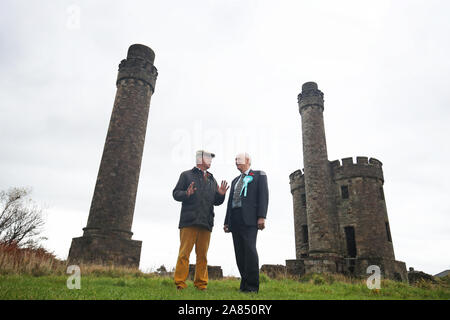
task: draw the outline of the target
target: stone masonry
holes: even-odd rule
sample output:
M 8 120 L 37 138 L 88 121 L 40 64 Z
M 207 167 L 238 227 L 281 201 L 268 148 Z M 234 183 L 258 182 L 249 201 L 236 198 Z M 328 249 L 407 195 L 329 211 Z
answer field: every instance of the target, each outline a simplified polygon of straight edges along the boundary
M 223 272 L 221 267 L 219 266 L 212 266 L 208 265 L 207 267 L 208 273 L 208 279 L 213 280 L 219 280 L 223 279 Z M 195 279 L 195 275 L 196 265 L 194 264 L 189 264 L 189 270 L 188 279 L 193 281 Z
M 138 267 L 140 259 L 141 241 L 133 240 L 131 231 L 146 131 L 151 97 L 154 91 L 157 74 L 157 70 L 153 65 L 155 56 L 154 52 L 144 45 L 136 44 L 129 47 L 127 58 L 121 61 L 116 83 L 117 89 L 113 108 L 91 205 L 87 224 L 82 237 L 73 238 L 68 258 L 70 264 L 88 263 L 103 264 L 111 264 L 123 266 Z
M 311 272 L 336 272 L 357 275 L 367 275 L 366 270 L 369 265 L 378 265 L 384 277 L 407 281 L 406 264 L 395 259 L 383 189 L 384 179 L 381 162 L 375 158 L 357 157 L 355 164 L 352 157 L 333 161 L 328 161 L 323 116 L 324 106 L 322 93 L 314 82 L 307 82 L 302 87 L 298 100 L 302 123 L 304 169 L 293 172 L 290 176 L 290 184 L 293 197 L 295 233 L 296 259 L 286 261 L 287 272 L 296 275 Z

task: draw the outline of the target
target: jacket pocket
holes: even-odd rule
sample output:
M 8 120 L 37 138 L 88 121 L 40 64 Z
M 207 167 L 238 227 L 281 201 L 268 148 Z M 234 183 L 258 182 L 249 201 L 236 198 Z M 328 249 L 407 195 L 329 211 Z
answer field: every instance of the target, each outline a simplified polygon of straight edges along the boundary
M 184 224 L 187 223 L 193 222 L 195 219 L 195 213 L 192 211 L 182 211 L 181 213 L 180 222 Z

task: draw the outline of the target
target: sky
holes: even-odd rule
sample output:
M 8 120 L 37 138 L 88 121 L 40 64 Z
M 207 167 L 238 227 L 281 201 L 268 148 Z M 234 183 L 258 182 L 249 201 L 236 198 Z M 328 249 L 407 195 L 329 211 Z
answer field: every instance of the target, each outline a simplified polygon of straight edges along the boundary
M 295 259 L 293 207 L 288 175 L 303 166 L 300 116 L 296 99 L 304 82 L 315 81 L 325 98 L 324 118 L 329 160 L 360 156 L 375 157 L 383 163 L 385 197 L 396 259 L 415 269 L 434 274 L 450 268 L 450 203 L 448 194 L 450 183 L 449 156 L 450 84 L 450 2 L 437 0 L 355 1 L 236 1 L 232 0 L 202 1 L 4 1 L 0 3 L 0 137 L 0 190 L 16 187 L 32 187 L 31 198 L 44 209 L 46 247 L 62 259 L 67 258 L 72 238 L 81 236 L 87 220 L 115 96 L 118 66 L 132 44 L 139 43 L 151 47 L 156 54 L 155 63 L 159 73 L 151 104 L 132 229 L 133 239 L 143 241 L 140 268 L 147 273 L 164 264 L 169 270 L 175 266 L 179 245 L 178 223 L 181 204 L 172 198 L 172 191 L 181 172 L 195 166 L 195 150 L 204 149 L 216 153 L 210 170 L 218 180 L 230 181 L 239 174 L 234 164 L 235 155 L 246 150 L 253 158 L 252 169 L 266 171 L 269 184 L 269 207 L 265 230 L 259 233 L 257 245 L 260 264 L 285 264 L 285 259 Z M 222 267 L 224 275 L 238 275 L 231 236 L 222 230 L 226 204 L 215 208 L 215 222 L 208 254 L 208 264 Z

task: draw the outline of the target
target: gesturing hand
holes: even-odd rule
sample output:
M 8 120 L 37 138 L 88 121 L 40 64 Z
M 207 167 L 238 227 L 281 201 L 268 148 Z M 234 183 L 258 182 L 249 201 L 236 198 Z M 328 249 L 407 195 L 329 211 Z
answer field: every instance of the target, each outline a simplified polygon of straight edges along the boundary
M 186 192 L 186 193 L 188 197 L 192 195 L 195 191 L 198 188 L 194 188 L 194 184 L 196 183 L 192 182 L 191 183 L 188 188 Z
M 224 180 L 222 180 L 221 185 L 218 189 L 219 194 L 224 195 L 225 195 L 227 191 L 229 188 L 229 187 L 226 181 Z

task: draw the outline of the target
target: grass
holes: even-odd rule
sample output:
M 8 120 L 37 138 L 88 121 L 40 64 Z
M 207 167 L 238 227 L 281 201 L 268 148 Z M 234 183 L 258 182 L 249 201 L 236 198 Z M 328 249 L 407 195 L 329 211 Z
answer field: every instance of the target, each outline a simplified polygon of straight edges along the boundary
M 177 292 L 172 278 L 161 276 L 156 273 L 144 273 L 136 269 L 86 265 L 81 265 L 81 289 L 67 289 L 67 281 L 70 275 L 66 273 L 66 263 L 59 260 L 43 249 L 22 249 L 17 246 L 0 246 L 0 300 L 12 299 L 19 300 L 26 299 L 41 300 L 78 299 L 101 300 L 120 299 L 185 300 L 304 300 L 341 299 L 351 300 L 394 299 L 398 300 L 413 299 L 450 299 L 450 277 L 439 279 L 435 282 L 421 281 L 414 285 L 388 280 L 381 280 L 381 290 L 368 290 L 364 279 L 349 278 L 342 275 L 309 274 L 297 279 L 280 276 L 273 280 L 263 273 L 260 277 L 260 294 L 248 294 L 239 292 L 239 280 L 235 278 L 225 278 L 221 280 L 209 280 L 208 291 L 200 291 L 194 288 L 192 281 L 187 282 L 189 288 Z
M 47 275 L 43 276 L 23 275 L 10 275 L 2 276 L 0 280 L 0 299 L 37 299 L 41 300 L 50 299 L 100 299 L 104 300 L 119 299 L 186 300 L 246 300 L 251 299 L 276 300 L 280 299 L 284 300 L 349 299 L 353 300 L 370 299 L 394 299 L 398 300 L 411 299 L 450 299 L 450 293 L 448 282 L 439 284 L 426 284 L 415 286 L 388 280 L 382 280 L 381 290 L 369 290 L 362 280 L 350 280 L 334 279 L 335 276 L 309 275 L 299 280 L 289 279 L 270 279 L 263 274 L 261 278 L 260 290 L 259 294 L 247 294 L 239 292 L 239 279 L 210 280 L 207 291 L 200 291 L 194 288 L 192 282 L 188 280 L 188 288 L 182 291 L 177 291 L 171 278 L 155 276 L 146 274 L 140 275 L 135 274 L 123 275 L 101 275 L 89 274 L 81 277 L 81 289 L 68 289 L 66 285 L 68 275 L 60 276 Z

